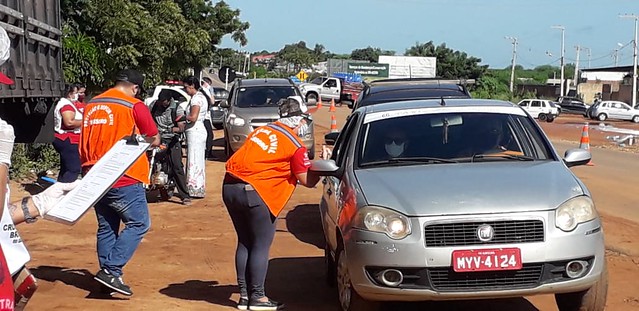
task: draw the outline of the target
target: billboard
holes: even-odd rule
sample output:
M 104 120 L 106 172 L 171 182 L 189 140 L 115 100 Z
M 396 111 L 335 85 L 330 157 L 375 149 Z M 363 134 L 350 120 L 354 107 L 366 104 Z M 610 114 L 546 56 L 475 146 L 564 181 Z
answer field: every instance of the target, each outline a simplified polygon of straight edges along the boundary
M 389 64 L 389 73 L 388 78 L 394 79 L 403 78 L 432 78 L 436 77 L 436 57 L 401 56 L 379 56 L 378 63 L 383 64 Z
M 375 77 L 380 77 L 387 78 L 389 75 L 389 64 L 369 63 L 347 63 L 347 73 L 353 73 L 358 74 L 362 76 Z

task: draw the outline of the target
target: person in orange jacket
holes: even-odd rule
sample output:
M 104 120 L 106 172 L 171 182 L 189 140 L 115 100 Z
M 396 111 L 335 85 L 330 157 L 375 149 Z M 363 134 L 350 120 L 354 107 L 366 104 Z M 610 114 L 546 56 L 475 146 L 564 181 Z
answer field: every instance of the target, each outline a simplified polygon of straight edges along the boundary
M 128 296 L 132 295 L 131 288 L 122 280 L 123 268 L 131 258 L 151 225 L 145 190 L 142 184 L 148 184 L 150 165 L 147 156 L 142 154 L 125 173 L 97 203 L 94 207 L 98 222 L 97 239 L 97 250 L 100 269 L 93 278 L 110 290 Z M 90 100 L 85 107 L 79 148 L 83 171 L 86 172 L 119 141 L 132 133 L 143 136 L 153 147 L 160 146 L 160 136 L 156 125 L 147 106 L 136 97 L 143 90 L 144 76 L 135 70 L 127 69 L 117 73 L 115 86 Z M 120 231 L 120 224 L 124 222 L 124 228 Z
M 278 102 L 280 119 L 275 122 L 255 129 L 249 136 L 241 148 L 227 161 L 226 172 L 223 183 L 223 200 L 234 225 L 238 239 L 235 259 L 238 285 L 240 289 L 240 300 L 237 307 L 241 310 L 279 310 L 283 305 L 267 297 L 264 290 L 264 284 L 268 267 L 269 250 L 275 235 L 277 218 L 290 198 L 298 183 L 307 187 L 314 187 L 320 179 L 319 175 L 308 172 L 311 164 L 306 149 L 299 138 L 308 133 L 308 127 L 304 114 L 307 110 L 301 98 L 292 96 Z

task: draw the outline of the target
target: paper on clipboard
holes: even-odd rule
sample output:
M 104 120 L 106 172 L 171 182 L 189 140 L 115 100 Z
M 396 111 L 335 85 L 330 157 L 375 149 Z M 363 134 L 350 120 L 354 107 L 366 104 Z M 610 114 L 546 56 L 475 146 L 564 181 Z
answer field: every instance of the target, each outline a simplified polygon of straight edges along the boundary
M 44 216 L 44 218 L 50 220 L 70 225 L 74 224 L 93 206 L 100 200 L 103 196 L 138 158 L 146 151 L 150 144 L 145 142 L 139 142 L 136 144 L 127 143 L 127 140 L 120 140 L 98 161 L 82 179 L 79 185 L 63 197 L 61 201 Z

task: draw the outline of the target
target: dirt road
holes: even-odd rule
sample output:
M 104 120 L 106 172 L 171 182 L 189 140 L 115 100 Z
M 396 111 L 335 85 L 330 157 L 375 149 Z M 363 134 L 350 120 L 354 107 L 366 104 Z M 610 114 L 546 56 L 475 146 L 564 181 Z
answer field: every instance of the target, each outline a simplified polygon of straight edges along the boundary
M 28 264 L 40 281 L 40 288 L 30 303 L 30 310 L 233 310 L 238 296 L 235 286 L 233 258 L 235 237 L 230 220 L 221 201 L 221 178 L 224 173 L 221 131 L 216 131 L 219 161 L 209 161 L 207 168 L 207 197 L 186 208 L 176 202 L 151 203 L 152 227 L 133 259 L 125 269 L 125 281 L 133 288 L 134 296 L 127 299 L 119 297 L 109 298 L 97 295 L 98 285 L 92 278 L 98 267 L 95 251 L 96 216 L 90 211 L 76 226 L 70 227 L 42 220 L 34 225 L 21 225 L 19 229 L 31 252 L 33 260 Z M 598 208 L 603 217 L 610 277 L 607 310 L 626 311 L 639 310 L 639 239 L 639 217 L 627 217 L 637 213 L 637 168 L 625 169 L 624 161 L 636 161 L 636 155 L 617 150 L 605 140 L 607 133 L 599 132 L 593 123 L 590 134 L 595 166 L 574 167 L 574 172 L 583 179 L 593 193 Z M 272 251 L 267 283 L 267 292 L 273 299 L 285 302 L 288 310 L 337 310 L 335 293 L 324 284 L 323 259 L 323 241 L 317 206 L 321 189 L 307 189 L 299 187 L 280 219 Z M 415 304 L 390 304 L 386 310 L 485 310 L 510 311 L 557 310 L 552 296 L 538 296 L 517 299 Z M 556 144 L 557 150 L 578 146 L 584 119 L 579 116 L 571 117 L 562 116 L 554 122 L 541 124 Z M 330 117 L 326 107 L 315 114 L 318 145 L 329 127 Z M 339 106 L 336 115 L 340 128 L 349 109 Z M 22 186 L 14 183 L 12 197 L 19 198 L 25 194 Z M 623 122 L 614 125 L 639 129 L 639 125 Z

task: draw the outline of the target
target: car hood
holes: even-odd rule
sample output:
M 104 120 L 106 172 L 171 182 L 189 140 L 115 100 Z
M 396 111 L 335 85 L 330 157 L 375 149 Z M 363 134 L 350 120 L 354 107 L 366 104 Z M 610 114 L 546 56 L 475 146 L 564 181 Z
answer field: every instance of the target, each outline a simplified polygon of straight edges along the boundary
M 584 191 L 571 171 L 558 161 L 539 161 L 531 162 L 439 164 L 384 167 L 355 170 L 355 174 L 367 203 L 390 208 L 409 216 L 424 216 L 535 211 L 554 209 L 570 198 L 584 194 Z
M 250 107 L 244 108 L 234 107 L 231 113 L 233 113 L 240 117 L 252 119 L 272 119 L 274 120 L 279 119 L 279 110 L 277 106 L 267 106 L 265 107 Z
M 317 84 L 311 83 L 302 83 L 297 86 L 299 87 L 311 87 L 316 88 L 322 86 Z

